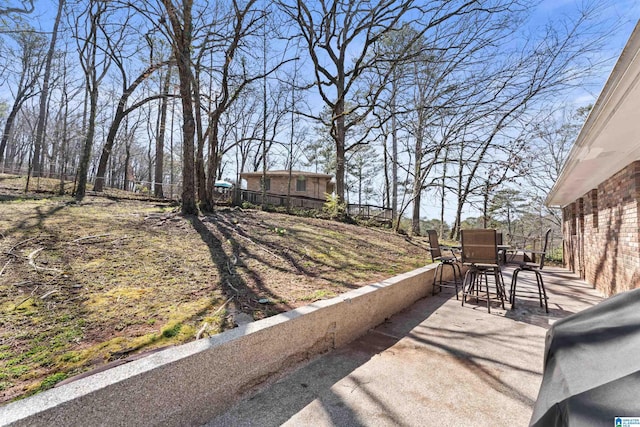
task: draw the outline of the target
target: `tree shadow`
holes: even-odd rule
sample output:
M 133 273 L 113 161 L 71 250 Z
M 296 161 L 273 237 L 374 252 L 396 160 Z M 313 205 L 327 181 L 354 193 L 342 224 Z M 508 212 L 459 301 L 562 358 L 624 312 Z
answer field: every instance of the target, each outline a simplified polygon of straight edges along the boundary
M 595 286 L 604 285 L 604 290 L 613 295 L 619 291 L 617 281 L 618 272 L 619 238 L 619 234 L 621 230 L 623 211 L 623 207 L 618 205 L 614 213 L 612 208 L 613 221 L 609 221 L 606 232 L 605 245 L 602 255 L 595 268 L 594 281 Z M 612 272 L 611 281 L 607 284 L 603 275 L 607 270 Z
M 391 357 L 390 362 L 404 364 L 403 358 L 408 356 L 407 363 L 414 363 L 416 353 L 427 359 L 432 356 L 445 363 L 434 369 L 455 369 L 474 376 L 489 388 L 529 407 L 533 406 L 534 400 L 515 384 L 510 383 L 500 376 L 500 370 L 520 372 L 528 376 L 536 376 L 541 373 L 518 361 L 495 357 L 485 354 L 470 342 L 483 342 L 483 346 L 528 352 L 528 342 L 520 332 L 501 328 L 489 331 L 450 328 L 442 325 L 436 316 L 433 323 L 424 322 L 434 315 L 446 313 L 436 311 L 451 299 L 451 295 L 437 296 L 422 299 L 354 341 L 311 362 L 277 382 L 267 386 L 255 395 L 242 401 L 207 424 L 213 426 L 243 425 L 248 426 L 260 425 L 273 426 L 285 423 L 310 425 L 316 423 L 356 426 L 364 425 L 362 409 L 367 413 L 390 418 L 393 425 L 406 425 L 405 409 L 395 407 L 385 399 L 381 386 L 387 376 L 381 375 L 381 380 L 372 380 L 371 373 L 381 366 L 377 356 Z M 429 397 L 417 398 L 411 394 L 413 405 L 428 401 L 433 404 Z M 362 371 L 358 369 L 370 362 L 375 363 Z M 399 384 L 393 383 L 387 390 L 394 390 Z M 315 416 L 324 416 L 323 420 L 309 418 Z M 424 387 L 441 387 L 438 383 Z M 344 386 L 351 390 L 344 393 Z M 367 385 L 370 380 L 377 384 Z
M 32 215 L 24 217 L 14 226 L 7 230 L 5 236 L 6 237 L 18 231 L 19 230 L 28 233 L 34 230 L 44 230 L 44 224 L 45 220 L 51 217 L 68 206 L 66 203 L 48 208 L 37 206 L 35 210 L 35 215 Z M 35 219 L 35 223 L 31 224 L 29 223 Z
M 395 345 L 422 322 L 431 316 L 436 309 L 446 302 L 448 298 L 429 298 L 428 309 L 423 305 L 418 310 L 413 306 L 401 311 L 377 327 L 346 345 L 321 356 L 305 364 L 292 372 L 281 373 L 281 379 L 274 378 L 248 399 L 244 399 L 228 410 L 207 423 L 207 427 L 238 426 L 273 426 L 282 425 L 312 403 L 321 405 L 325 416 L 331 419 L 333 425 L 364 426 L 359 415 L 353 411 L 340 395 L 331 390 L 333 386 L 348 377 L 354 388 L 361 389 L 364 384 L 358 384 L 358 378 L 352 374 L 370 360 Z M 382 411 L 389 409 L 384 402 L 376 400 Z M 305 420 L 304 424 L 309 425 L 320 421 L 316 420 Z
M 228 299 L 235 299 L 231 303 L 237 310 L 253 314 L 257 311 L 263 311 L 268 317 L 281 311 L 277 306 L 270 306 L 275 301 L 280 301 L 280 297 L 267 287 L 259 274 L 249 268 L 245 269 L 258 291 L 254 290 L 239 273 L 234 270 L 244 250 L 232 237 L 228 231 L 216 222 L 209 220 L 207 224 L 213 224 L 227 242 L 231 242 L 231 255 L 227 253 L 221 240 L 196 216 L 188 216 L 187 218 L 208 248 L 212 260 L 216 267 L 219 279 L 220 288 Z M 264 303 L 259 302 L 265 297 L 270 302 Z M 281 303 L 287 309 L 292 308 L 287 305 Z
M 233 213 L 229 215 L 225 214 L 216 216 L 216 223 L 226 228 L 228 233 L 235 233 L 259 246 L 275 253 L 277 257 L 292 267 L 297 274 L 302 274 L 306 276 L 325 280 L 344 289 L 354 289 L 362 286 L 363 277 L 370 274 L 366 264 L 370 261 L 365 254 L 357 251 L 357 247 L 366 247 L 371 244 L 364 236 L 360 237 L 350 236 L 350 243 L 354 250 L 352 251 L 336 246 L 331 236 L 313 231 L 298 234 L 294 232 L 286 234 L 286 240 L 294 244 L 280 245 L 266 238 L 261 238 L 254 233 L 250 236 L 242 229 Z M 277 228 L 280 224 L 264 220 L 249 225 L 271 230 Z M 323 253 L 328 250 L 332 252 L 337 256 L 327 255 L 326 260 L 308 253 L 307 248 L 311 248 L 315 252 Z M 254 254 L 253 257 L 258 257 L 271 267 L 281 271 L 288 271 L 276 263 Z M 341 275 L 350 277 L 354 280 L 337 278 L 329 272 L 340 270 Z M 371 272 L 380 274 L 379 266 L 375 266 Z M 306 265 L 305 260 L 309 260 L 311 265 Z M 243 221 L 247 221 L 248 217 L 242 217 Z M 362 264 L 362 268 L 358 268 L 358 264 Z M 414 246 L 422 248 L 419 244 Z M 335 261 L 340 259 L 348 261 Z M 330 227 L 326 227 L 331 231 Z

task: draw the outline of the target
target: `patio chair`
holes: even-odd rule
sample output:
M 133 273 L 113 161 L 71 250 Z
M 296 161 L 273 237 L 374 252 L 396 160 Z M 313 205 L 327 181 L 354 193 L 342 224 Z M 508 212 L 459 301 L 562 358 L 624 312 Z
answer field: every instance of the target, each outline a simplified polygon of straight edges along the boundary
M 501 248 L 501 246 L 505 246 L 503 244 L 503 233 L 501 232 L 496 232 L 496 243 L 498 247 L 497 249 L 498 251 L 498 258 L 500 262 L 502 265 L 506 264 L 507 260 L 506 254 L 506 250 L 505 248 Z
M 467 230 L 461 230 L 462 242 L 462 248 L 461 252 L 463 265 L 469 266 L 463 282 L 463 292 L 462 303 L 463 307 L 468 296 L 475 294 L 476 299 L 480 300 L 480 294 L 482 290 L 483 278 L 486 291 L 487 309 L 489 313 L 492 299 L 489 287 L 488 272 L 492 272 L 495 282 L 495 294 L 504 309 L 505 291 L 503 278 L 498 257 L 496 231 L 491 229 L 469 229 Z
M 455 290 L 456 299 L 458 299 L 458 286 L 462 287 L 462 277 L 461 268 L 454 252 L 453 248 L 441 246 L 439 244 L 437 232 L 434 230 L 427 230 L 430 247 L 429 249 L 431 256 L 433 262 L 439 262 L 434 273 L 432 291 L 432 295 L 435 295 L 437 286 L 440 292 L 443 287 L 456 289 Z M 443 281 L 443 266 L 447 266 L 451 267 L 453 275 L 453 284 L 447 281 Z M 443 256 L 442 251 L 443 248 L 445 248 L 450 251 L 452 256 Z M 440 271 L 440 277 L 438 281 L 437 277 Z
M 526 271 L 533 272 L 536 277 L 536 281 L 538 289 L 538 296 L 541 308 L 544 304 L 545 312 L 548 313 L 548 304 L 546 292 L 540 271 L 543 269 L 544 265 L 549 237 L 552 229 L 548 229 L 545 234 L 544 242 L 542 251 L 535 251 L 525 250 L 525 252 L 531 254 L 532 260 L 536 256 L 540 258 L 538 263 L 522 261 L 513 273 L 510 290 L 510 301 L 512 310 L 515 307 L 516 291 L 518 275 L 522 271 Z M 532 292 L 526 292 L 526 294 L 532 294 Z M 525 255 L 523 259 L 524 261 L 527 257 Z

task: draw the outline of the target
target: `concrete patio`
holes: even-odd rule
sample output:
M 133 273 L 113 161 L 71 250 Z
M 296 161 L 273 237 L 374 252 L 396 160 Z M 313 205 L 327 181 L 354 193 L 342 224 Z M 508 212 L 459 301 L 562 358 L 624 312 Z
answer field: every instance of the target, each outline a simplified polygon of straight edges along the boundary
M 305 426 L 393 426 L 460 425 L 467 426 L 528 425 L 542 378 L 544 345 L 546 331 L 554 321 L 587 308 L 601 301 L 603 297 L 589 285 L 567 270 L 547 266 L 543 273 L 549 301 L 549 315 L 539 305 L 537 299 L 518 299 L 514 311 L 507 303 L 505 311 L 493 303 L 491 313 L 487 313 L 486 304 L 473 301 L 462 307 L 449 288 L 434 297 L 424 298 L 350 344 L 321 356 L 243 400 L 224 413 L 209 422 L 207 426 L 274 426 L 278 425 Z M 534 276 L 525 272 L 519 276 L 518 290 L 535 288 Z M 508 289 L 513 268 L 506 268 L 503 273 Z

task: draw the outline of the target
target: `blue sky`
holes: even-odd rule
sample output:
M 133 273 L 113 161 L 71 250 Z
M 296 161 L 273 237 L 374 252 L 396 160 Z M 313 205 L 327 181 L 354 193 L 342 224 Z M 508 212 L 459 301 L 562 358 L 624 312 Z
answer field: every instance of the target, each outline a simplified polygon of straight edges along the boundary
M 613 67 L 640 17 L 640 0 L 603 0 L 599 1 L 571 0 L 543 0 L 532 14 L 530 25 L 531 29 L 544 25 L 548 22 L 564 18 L 575 18 L 584 4 L 596 4 L 598 12 L 594 17 L 601 29 L 605 30 L 606 37 L 601 55 L 603 66 L 589 80 L 586 85 L 572 92 L 566 100 L 567 104 L 579 107 L 594 103 L 608 78 Z M 423 198 L 421 213 L 423 218 L 438 218 L 440 213 L 440 201 L 427 196 Z M 452 200 L 445 208 L 445 221 L 452 222 L 455 215 L 455 204 Z M 462 217 L 476 217 L 482 214 L 469 205 L 464 209 Z
M 585 4 L 598 4 L 599 10 L 596 19 L 601 27 L 605 27 L 607 36 L 604 50 L 601 54 L 606 61 L 600 71 L 591 78 L 589 84 L 571 94 L 571 98 L 566 101 L 581 106 L 594 102 L 609 76 L 610 72 L 640 16 L 640 0 L 542 0 L 534 11 L 529 26 L 525 30 L 544 26 L 547 22 L 565 17 L 575 17 Z M 57 1 L 51 0 L 36 0 L 36 12 L 29 17 L 36 27 L 40 27 L 44 31 L 49 31 L 52 26 L 52 20 L 56 11 Z M 439 202 L 426 196 L 423 203 L 422 217 L 435 218 L 439 216 Z M 446 209 L 446 219 L 450 221 L 454 213 L 455 206 L 452 202 Z M 463 216 L 477 216 L 478 213 L 469 208 Z M 0 95 L 5 90 L 0 87 Z M 13 0 L 7 3 L 16 3 Z

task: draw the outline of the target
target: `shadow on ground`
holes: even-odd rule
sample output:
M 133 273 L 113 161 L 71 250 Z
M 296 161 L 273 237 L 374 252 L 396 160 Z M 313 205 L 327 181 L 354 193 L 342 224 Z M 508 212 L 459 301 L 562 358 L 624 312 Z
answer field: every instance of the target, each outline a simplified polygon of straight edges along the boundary
M 292 373 L 283 373 L 284 378 L 268 386 L 251 398 L 242 401 L 225 413 L 210 422 L 205 426 L 279 426 L 289 420 L 309 405 L 320 405 L 333 425 L 348 426 L 361 426 L 357 416 L 331 388 L 374 357 L 395 345 L 449 299 L 445 298 L 432 298 L 430 302 L 436 302 L 418 316 L 414 314 L 406 315 L 410 309 L 401 312 L 348 345 L 320 357 Z M 353 389 L 365 390 L 362 384 L 358 384 L 357 378 L 351 378 Z M 381 408 L 385 406 L 385 402 L 376 402 Z M 392 407 L 384 410 L 392 413 Z

